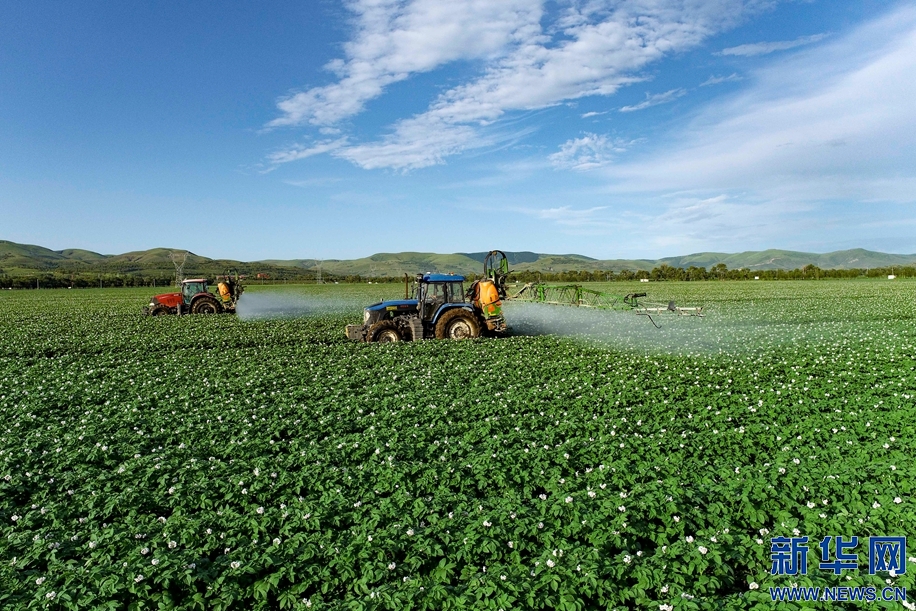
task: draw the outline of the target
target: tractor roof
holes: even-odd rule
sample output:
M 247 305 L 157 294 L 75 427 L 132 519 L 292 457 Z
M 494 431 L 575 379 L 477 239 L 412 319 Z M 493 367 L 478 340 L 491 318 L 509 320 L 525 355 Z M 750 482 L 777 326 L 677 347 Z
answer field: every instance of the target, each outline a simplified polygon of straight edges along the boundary
M 466 279 L 462 276 L 453 274 L 440 274 L 428 273 L 423 275 L 423 282 L 450 282 L 463 281 Z
M 417 299 L 409 300 L 393 300 L 380 302 L 369 306 L 364 309 L 372 311 L 387 310 L 403 310 L 416 309 L 418 304 Z
M 199 279 L 186 279 L 182 281 L 183 284 L 190 283 L 194 283 L 207 282 L 207 279 L 201 278 Z

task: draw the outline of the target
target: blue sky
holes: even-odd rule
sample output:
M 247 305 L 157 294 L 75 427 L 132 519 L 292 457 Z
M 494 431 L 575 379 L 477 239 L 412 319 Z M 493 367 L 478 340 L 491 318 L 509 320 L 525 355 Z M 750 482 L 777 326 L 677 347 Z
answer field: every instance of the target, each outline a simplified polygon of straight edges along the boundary
M 309 0 L 304 2 L 82 3 L 7 2 L 0 20 L 0 239 L 113 254 L 162 246 L 225 258 L 356 258 L 378 252 L 516 250 L 582 254 L 599 258 L 664 257 L 703 251 L 735 252 L 776 248 L 822 252 L 857 247 L 900 253 L 916 253 L 916 6 L 908 2 L 800 0 L 560 0 Z

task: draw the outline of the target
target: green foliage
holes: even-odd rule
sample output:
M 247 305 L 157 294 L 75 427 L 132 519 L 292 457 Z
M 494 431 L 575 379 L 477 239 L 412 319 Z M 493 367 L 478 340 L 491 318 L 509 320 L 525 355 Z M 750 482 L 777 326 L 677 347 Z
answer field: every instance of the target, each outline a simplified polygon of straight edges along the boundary
M 244 321 L 231 316 L 141 317 L 150 289 L 2 292 L 0 304 L 0 608 L 267 609 L 487 609 L 770 608 L 768 586 L 882 584 L 890 576 L 853 572 L 850 580 L 819 571 L 813 550 L 808 578 L 770 577 L 769 538 L 776 535 L 904 535 L 914 532 L 914 405 L 916 385 L 913 284 L 841 282 L 754 285 L 715 283 L 664 285 L 674 296 L 707 306 L 709 332 L 722 336 L 715 350 L 622 348 L 551 336 L 373 345 L 345 341 L 342 326 L 360 320 L 360 310 L 296 319 Z M 398 295 L 399 286 L 359 287 L 367 304 L 382 290 Z M 340 296 L 334 286 L 308 288 L 315 299 Z M 913 564 L 893 585 L 912 588 Z

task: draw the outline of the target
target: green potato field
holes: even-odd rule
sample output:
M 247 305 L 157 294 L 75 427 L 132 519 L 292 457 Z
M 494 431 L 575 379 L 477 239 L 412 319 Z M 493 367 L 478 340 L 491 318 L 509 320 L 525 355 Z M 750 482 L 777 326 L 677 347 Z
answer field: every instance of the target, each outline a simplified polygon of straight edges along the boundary
M 915 589 L 916 552 L 910 550 L 905 574 L 870 574 L 861 544 L 857 570 L 820 571 L 818 542 L 824 537 L 915 534 L 916 282 L 862 281 L 641 283 L 593 286 L 618 294 L 644 289 L 655 300 L 705 307 L 706 318 L 658 317 L 659 330 L 638 314 L 516 303 L 505 304 L 509 338 L 362 345 L 345 339 L 343 325 L 361 321 L 363 305 L 404 294 L 400 285 L 248 287 L 236 316 L 142 317 L 140 313 L 154 289 L 3 291 L 0 295 L 0 609 L 721 609 L 774 608 L 768 588 L 789 585 L 875 585 Z M 808 575 L 771 575 L 770 538 L 809 536 Z

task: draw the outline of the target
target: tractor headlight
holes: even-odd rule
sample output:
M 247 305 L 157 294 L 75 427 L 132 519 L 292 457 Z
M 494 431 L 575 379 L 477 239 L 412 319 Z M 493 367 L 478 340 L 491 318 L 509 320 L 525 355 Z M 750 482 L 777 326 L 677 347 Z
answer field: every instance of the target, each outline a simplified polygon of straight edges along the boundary
M 367 309 L 365 310 L 364 311 L 364 324 L 369 322 L 370 317 L 370 313 L 368 309 Z

